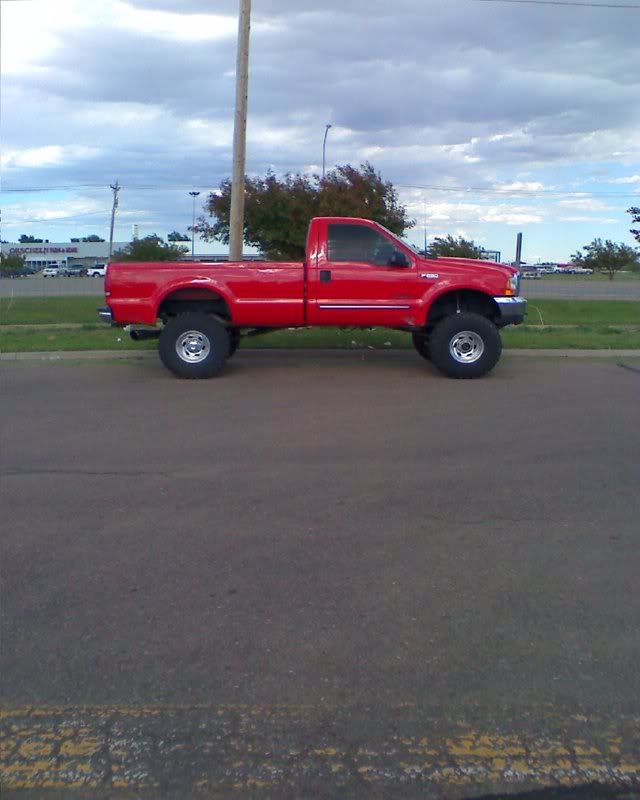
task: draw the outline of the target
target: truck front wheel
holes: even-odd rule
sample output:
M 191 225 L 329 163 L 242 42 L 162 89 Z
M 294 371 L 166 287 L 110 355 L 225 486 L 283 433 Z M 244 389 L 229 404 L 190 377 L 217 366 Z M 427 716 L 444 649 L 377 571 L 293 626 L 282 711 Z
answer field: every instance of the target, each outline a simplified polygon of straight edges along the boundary
M 439 322 L 431 335 L 429 345 L 432 363 L 442 373 L 453 378 L 476 378 L 485 375 L 495 367 L 501 355 L 502 345 L 498 330 L 491 320 L 476 313 L 465 312 L 451 315 Z
M 165 325 L 160 336 L 159 345 L 159 354 L 162 361 L 167 368 L 179 377 L 195 379 L 213 377 L 221 372 L 230 351 L 230 341 L 228 333 L 224 326 L 215 319 L 203 313 L 197 312 L 188 312 L 177 315 Z

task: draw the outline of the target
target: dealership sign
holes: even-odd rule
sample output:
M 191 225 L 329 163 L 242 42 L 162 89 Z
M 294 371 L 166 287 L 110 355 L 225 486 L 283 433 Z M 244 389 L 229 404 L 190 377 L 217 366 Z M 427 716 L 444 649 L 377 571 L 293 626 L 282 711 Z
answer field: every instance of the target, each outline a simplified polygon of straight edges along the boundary
M 53 253 L 78 253 L 78 247 L 14 247 L 9 251 L 11 254 L 18 253 L 48 254 Z

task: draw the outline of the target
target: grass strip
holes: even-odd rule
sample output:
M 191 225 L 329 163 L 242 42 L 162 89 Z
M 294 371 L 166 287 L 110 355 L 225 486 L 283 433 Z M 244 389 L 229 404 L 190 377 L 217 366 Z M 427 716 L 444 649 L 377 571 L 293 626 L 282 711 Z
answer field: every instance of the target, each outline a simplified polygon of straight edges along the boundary
M 87 329 L 64 329 L 32 330 L 0 329 L 0 352 L 15 352 L 107 350 L 136 350 L 153 349 L 158 345 L 155 341 L 133 342 L 125 331 L 110 328 L 96 329 L 87 325 Z M 241 346 L 247 348 L 319 349 L 323 348 L 354 349 L 410 349 L 412 345 L 410 334 L 382 329 L 364 330 L 345 330 L 330 328 L 315 328 L 281 331 L 244 339 Z M 592 326 L 583 326 L 567 329 L 550 326 L 543 329 L 522 326 L 504 330 L 502 335 L 505 348 L 560 349 L 640 349 L 640 329 L 621 329 Z
M 0 326 L 25 324 L 98 323 L 97 308 L 105 305 L 105 296 L 74 296 L 72 297 L 26 297 L 0 298 Z
M 615 325 L 640 325 L 640 302 L 625 301 L 575 300 L 549 299 L 530 299 L 527 321 L 529 325 Z M 105 304 L 104 297 L 56 297 L 0 298 L 0 327 L 4 325 L 53 324 L 99 324 L 97 317 L 97 308 Z

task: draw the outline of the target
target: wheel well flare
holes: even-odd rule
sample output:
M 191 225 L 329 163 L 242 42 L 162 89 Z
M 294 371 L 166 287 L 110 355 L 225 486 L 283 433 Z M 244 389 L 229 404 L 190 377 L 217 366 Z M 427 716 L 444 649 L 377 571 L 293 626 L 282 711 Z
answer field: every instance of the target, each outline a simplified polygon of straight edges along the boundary
M 161 300 L 157 313 L 157 318 L 165 320 L 185 312 L 199 312 L 213 314 L 228 320 L 232 319 L 229 307 L 225 299 L 218 294 L 206 288 L 183 287 L 172 291 Z
M 474 312 L 494 321 L 500 317 L 500 311 L 496 302 L 492 297 L 479 291 L 462 289 L 448 292 L 438 297 L 431 306 L 428 313 L 426 323 L 427 327 L 432 327 L 442 319 L 458 312 Z

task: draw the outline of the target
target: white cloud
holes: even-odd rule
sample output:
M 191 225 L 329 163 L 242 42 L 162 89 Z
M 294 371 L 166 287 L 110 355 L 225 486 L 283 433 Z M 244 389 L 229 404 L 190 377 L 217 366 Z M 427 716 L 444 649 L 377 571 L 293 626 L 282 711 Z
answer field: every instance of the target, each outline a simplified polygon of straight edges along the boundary
M 83 145 L 70 145 L 66 146 L 56 145 L 48 145 L 40 147 L 3 150 L 1 157 L 2 169 L 48 167 L 66 164 L 93 158 L 101 153 L 100 149 Z
M 598 199 L 586 197 L 577 197 L 558 201 L 558 206 L 577 210 L 590 211 L 599 211 L 608 210 L 608 205 Z
M 496 184 L 494 188 L 498 190 L 507 192 L 510 191 L 526 191 L 530 192 L 541 191 L 545 189 L 544 183 L 533 181 L 514 181 L 514 182 L 502 184 Z M 493 138 L 489 141 L 493 141 Z
M 608 182 L 614 184 L 640 184 L 640 173 L 639 175 L 635 175 L 614 179 L 609 180 Z

